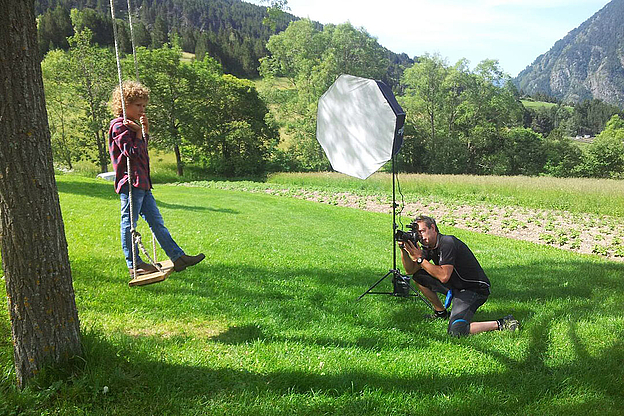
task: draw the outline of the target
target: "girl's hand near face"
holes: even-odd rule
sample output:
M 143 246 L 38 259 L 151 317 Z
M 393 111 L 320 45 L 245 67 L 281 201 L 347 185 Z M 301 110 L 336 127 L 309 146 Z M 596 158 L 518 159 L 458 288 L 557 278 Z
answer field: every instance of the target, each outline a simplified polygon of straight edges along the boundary
M 137 138 L 143 138 L 143 132 L 148 135 L 149 127 L 149 122 L 146 115 L 142 115 L 139 120 L 140 124 L 132 120 L 128 119 L 124 121 L 124 125 L 125 125 L 131 130 L 136 133 Z
M 129 119 L 128 119 L 123 122 L 125 126 L 126 126 L 131 130 L 136 133 L 137 138 L 142 138 L 142 130 L 140 125 L 133 121 Z
M 143 129 L 146 135 L 149 134 L 149 122 L 146 114 L 144 114 L 140 117 L 140 121 L 143 126 Z

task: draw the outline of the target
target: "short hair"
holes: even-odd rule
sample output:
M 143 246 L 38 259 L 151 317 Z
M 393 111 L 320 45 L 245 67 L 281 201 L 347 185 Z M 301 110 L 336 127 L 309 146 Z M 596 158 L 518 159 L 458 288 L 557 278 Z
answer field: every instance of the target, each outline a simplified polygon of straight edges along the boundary
M 122 85 L 124 100 L 126 105 L 141 100 L 149 101 L 150 89 L 136 81 L 124 81 Z M 123 116 L 123 111 L 120 86 L 119 85 L 113 90 L 109 104 L 112 111 L 115 116 Z
M 434 227 L 436 232 L 440 232 L 439 231 L 438 227 L 434 218 L 428 216 L 420 215 L 413 220 L 413 224 L 418 224 L 416 223 L 422 222 L 429 228 Z

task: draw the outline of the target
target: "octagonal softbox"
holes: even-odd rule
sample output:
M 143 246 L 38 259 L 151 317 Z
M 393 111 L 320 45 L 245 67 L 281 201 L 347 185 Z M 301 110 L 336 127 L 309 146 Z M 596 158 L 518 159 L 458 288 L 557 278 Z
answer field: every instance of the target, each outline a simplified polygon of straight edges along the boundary
M 405 119 L 405 113 L 398 103 L 389 87 L 380 81 L 343 74 L 332 85 L 319 100 L 317 116 L 317 137 L 334 170 L 365 180 L 394 156 L 399 150 L 403 141 L 403 127 Z

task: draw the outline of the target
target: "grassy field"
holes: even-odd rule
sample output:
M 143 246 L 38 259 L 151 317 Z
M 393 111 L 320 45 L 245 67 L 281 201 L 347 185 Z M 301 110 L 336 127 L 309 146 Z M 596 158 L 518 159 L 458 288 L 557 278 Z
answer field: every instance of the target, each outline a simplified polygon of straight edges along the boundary
M 195 58 L 195 54 L 187 52 L 182 52 L 182 56 L 181 61 L 184 62 L 188 62 L 186 63 L 192 62 Z
M 445 323 L 425 321 L 426 307 L 417 301 L 389 296 L 367 296 L 357 303 L 356 298 L 392 267 L 391 242 L 387 232 L 391 216 L 263 194 L 159 184 L 154 193 L 170 231 L 185 250 L 193 254 L 203 250 L 209 256 L 204 262 L 157 285 L 130 289 L 118 237 L 118 200 L 109 183 L 70 175 L 57 176 L 67 236 L 85 352 L 71 370 L 51 371 L 23 393 L 15 389 L 9 324 L 6 308 L 0 308 L 0 414 L 153 415 L 161 414 L 318 415 L 406 414 L 477 415 L 621 415 L 624 411 L 623 334 L 624 265 L 542 246 L 445 227 L 471 246 L 493 282 L 493 294 L 476 315 L 476 320 L 490 320 L 513 312 L 523 325 L 516 333 L 488 333 L 462 339 L 448 338 Z M 533 200 L 531 190 L 542 185 L 500 184 L 501 199 Z M 469 198 L 498 198 L 496 185 L 456 184 Z M 434 188 L 441 185 L 417 178 L 402 181 L 404 192 L 421 192 L 426 181 Z M 387 178 L 382 175 L 370 182 L 356 182 L 363 193 L 376 186 L 387 191 Z M 314 186 L 353 187 L 357 185 L 319 175 Z M 276 175 L 268 181 L 297 182 L 297 176 Z M 604 211 L 618 212 L 617 197 Z
M 556 103 L 545 102 L 539 101 L 525 100 L 521 100 L 522 104 L 527 108 L 535 109 L 540 108 L 549 108 L 553 107 L 557 105 Z
M 443 201 L 474 203 L 486 202 L 501 206 L 517 206 L 532 208 L 564 210 L 571 212 L 624 217 L 624 181 L 618 180 L 575 178 L 488 176 L 398 174 L 400 187 L 404 194 L 414 194 L 424 196 L 433 196 Z M 391 193 L 391 174 L 377 173 L 364 181 L 341 174 L 335 173 L 301 174 L 295 173 L 281 173 L 270 176 L 267 182 L 292 186 L 315 187 L 325 189 L 347 190 L 372 194 L 387 195 Z

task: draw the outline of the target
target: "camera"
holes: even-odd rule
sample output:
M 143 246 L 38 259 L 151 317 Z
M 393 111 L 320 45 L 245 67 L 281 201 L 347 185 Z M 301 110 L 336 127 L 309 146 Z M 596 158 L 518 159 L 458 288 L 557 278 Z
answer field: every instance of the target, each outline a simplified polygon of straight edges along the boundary
M 420 237 L 417 230 L 417 224 L 410 224 L 406 226 L 411 230 L 409 231 L 405 231 L 398 228 L 395 232 L 395 241 L 401 241 L 405 242 L 410 241 L 416 246 L 420 241 Z

